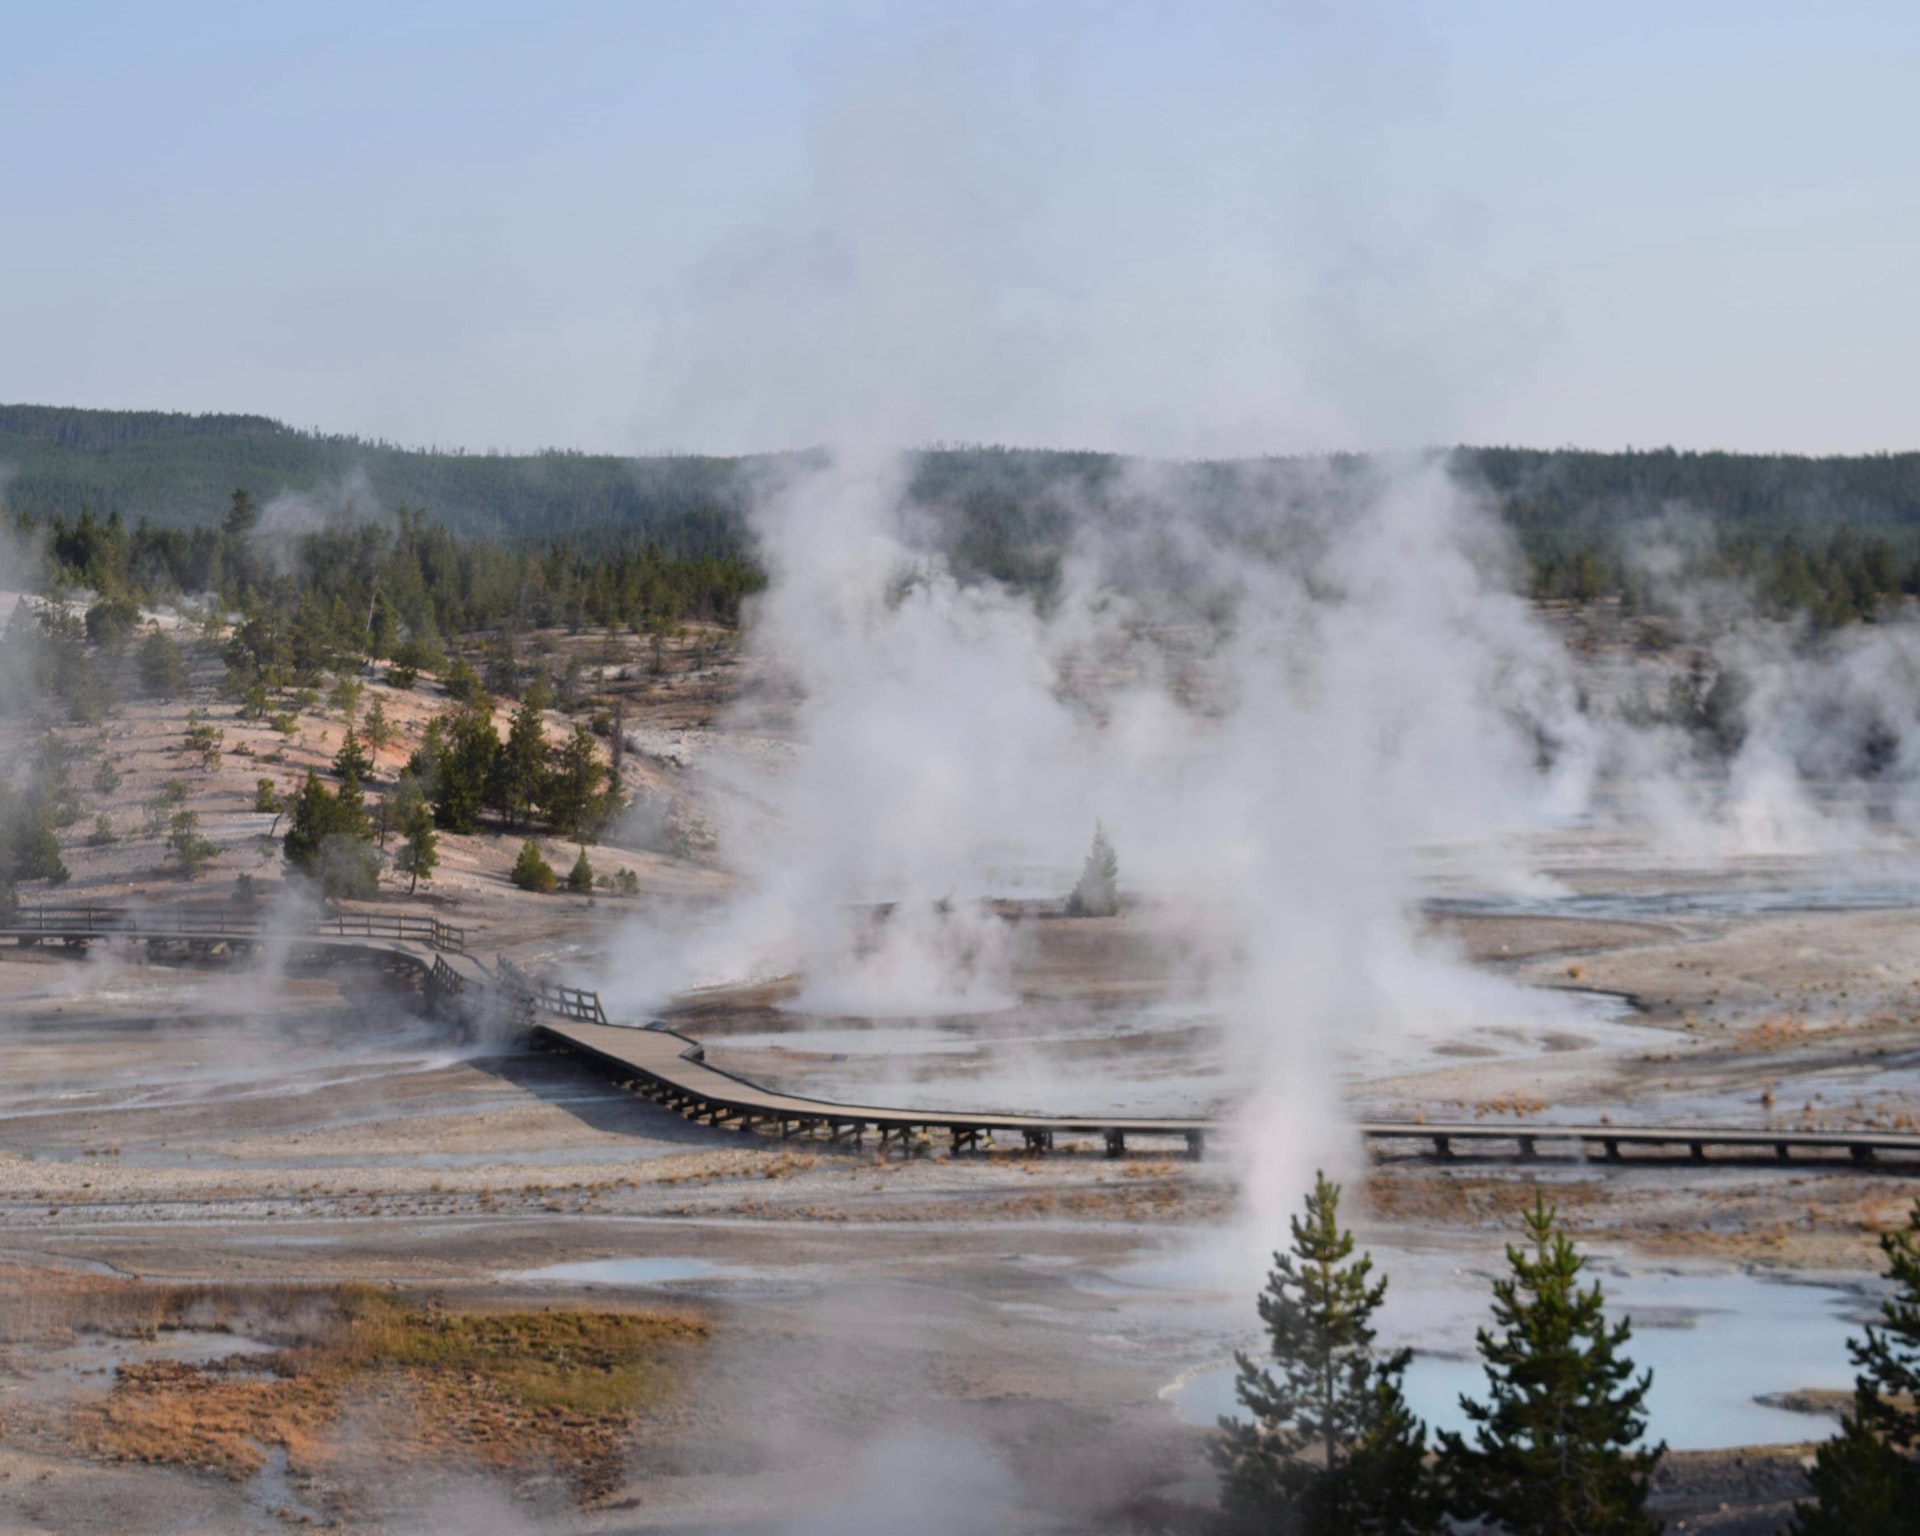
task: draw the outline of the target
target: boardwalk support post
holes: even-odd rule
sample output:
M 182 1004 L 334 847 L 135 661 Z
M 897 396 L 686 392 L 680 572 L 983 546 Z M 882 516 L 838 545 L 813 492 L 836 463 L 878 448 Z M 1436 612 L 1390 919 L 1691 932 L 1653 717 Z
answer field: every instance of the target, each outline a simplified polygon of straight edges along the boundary
M 1119 1158 L 1124 1156 L 1126 1150 L 1125 1135 L 1123 1131 L 1111 1129 L 1105 1132 L 1106 1154 L 1108 1158 Z

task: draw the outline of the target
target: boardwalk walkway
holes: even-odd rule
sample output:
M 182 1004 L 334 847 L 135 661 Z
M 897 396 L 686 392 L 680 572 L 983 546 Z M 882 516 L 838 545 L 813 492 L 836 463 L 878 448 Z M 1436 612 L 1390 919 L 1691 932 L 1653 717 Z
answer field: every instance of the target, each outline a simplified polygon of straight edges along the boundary
M 996 1133 L 1016 1134 L 1033 1153 L 1052 1150 L 1058 1137 L 1094 1137 L 1112 1157 L 1126 1154 L 1131 1144 L 1176 1142 L 1198 1157 L 1217 1125 L 1209 1119 L 936 1111 L 830 1101 L 777 1092 L 710 1065 L 700 1044 L 661 1025 L 613 1025 L 596 993 L 535 977 L 500 957 L 491 969 L 470 953 L 467 930 L 413 914 L 347 914 L 320 918 L 302 929 L 268 928 L 257 919 L 225 913 L 76 907 L 27 909 L 0 916 L 0 941 L 80 947 L 108 939 L 142 941 L 158 952 L 177 950 L 209 958 L 247 954 L 273 943 L 351 947 L 398 955 L 421 967 L 435 1001 L 467 1014 L 503 1012 L 552 1046 L 578 1054 L 619 1081 L 700 1122 L 747 1132 L 821 1138 L 858 1147 L 872 1133 L 881 1146 L 910 1150 L 943 1133 L 955 1152 L 976 1148 Z M 1473 1155 L 1529 1159 L 1548 1154 L 1613 1161 L 1648 1160 L 1805 1162 L 1857 1167 L 1898 1166 L 1920 1172 L 1920 1134 L 1855 1130 L 1832 1132 L 1788 1128 L 1400 1121 L 1365 1121 L 1356 1128 L 1369 1143 L 1450 1158 Z

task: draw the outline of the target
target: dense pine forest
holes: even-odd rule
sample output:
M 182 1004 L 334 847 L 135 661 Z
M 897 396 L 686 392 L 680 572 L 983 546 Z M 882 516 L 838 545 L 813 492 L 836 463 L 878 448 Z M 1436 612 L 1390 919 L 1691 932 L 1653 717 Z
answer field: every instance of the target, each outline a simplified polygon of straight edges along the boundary
M 728 620 L 759 579 L 744 509 L 757 488 L 802 458 L 626 457 L 557 451 L 527 455 L 431 451 L 293 429 L 265 417 L 0 406 L 0 495 L 9 514 L 50 540 L 57 575 L 100 590 L 216 592 L 233 601 L 265 589 L 267 572 L 221 541 L 236 488 L 256 512 L 289 495 L 280 577 L 298 575 L 315 600 L 353 608 L 382 591 L 412 632 L 556 621 L 641 624 L 694 615 Z M 1537 596 L 1581 599 L 1617 594 L 1640 606 L 1661 600 L 1636 553 L 1651 532 L 1680 533 L 1694 570 L 1748 583 L 1772 610 L 1806 612 L 1824 626 L 1874 616 L 1890 597 L 1920 592 L 1920 453 L 1850 457 L 1458 448 L 1448 456 L 1454 477 L 1485 492 L 1518 540 Z M 923 450 L 913 458 L 910 488 L 960 570 L 1034 587 L 1052 582 L 1076 518 L 1127 522 L 1140 504 L 1141 477 L 1241 538 L 1285 502 L 1321 498 L 1371 471 L 1362 457 L 1146 465 L 1105 453 L 964 447 Z

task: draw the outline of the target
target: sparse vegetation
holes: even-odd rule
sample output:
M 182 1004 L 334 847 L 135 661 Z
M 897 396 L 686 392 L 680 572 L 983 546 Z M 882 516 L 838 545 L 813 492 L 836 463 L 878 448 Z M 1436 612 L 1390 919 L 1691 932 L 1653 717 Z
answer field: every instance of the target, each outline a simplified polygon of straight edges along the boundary
M 209 771 L 217 770 L 221 762 L 224 733 L 203 719 L 197 711 L 189 711 L 184 738 L 184 750 L 190 755 L 198 758 L 203 768 Z
M 711 1336 L 710 1325 L 694 1315 L 640 1310 L 466 1312 L 413 1303 L 373 1287 L 162 1285 L 61 1270 L 12 1267 L 0 1272 L 0 1339 L 42 1342 L 87 1334 L 146 1339 L 175 1326 L 228 1331 L 269 1341 L 273 1353 L 193 1364 L 163 1359 L 122 1366 L 106 1399 L 70 1409 L 65 1433 L 92 1455 L 175 1466 L 237 1479 L 254 1476 L 272 1453 L 283 1451 L 296 1478 L 319 1481 L 373 1454 L 406 1471 L 430 1461 L 494 1472 L 559 1468 L 580 1498 L 609 1490 L 624 1468 L 630 1427 L 673 1399 L 689 1359 Z

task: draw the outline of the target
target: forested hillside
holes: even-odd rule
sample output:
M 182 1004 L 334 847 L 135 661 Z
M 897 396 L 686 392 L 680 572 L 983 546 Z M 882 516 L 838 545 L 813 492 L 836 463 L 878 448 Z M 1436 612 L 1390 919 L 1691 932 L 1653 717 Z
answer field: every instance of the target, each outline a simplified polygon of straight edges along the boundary
M 755 486 L 792 459 L 437 452 L 295 430 L 265 417 L 0 406 L 0 495 L 13 518 L 72 527 L 83 511 L 155 531 L 207 529 L 219 524 L 236 489 L 264 509 L 290 491 L 337 520 L 393 523 L 403 507 L 423 511 L 455 537 L 589 558 L 648 552 L 670 561 L 753 560 L 744 511 Z M 1808 608 L 1832 623 L 1867 614 L 1889 592 L 1920 592 L 1920 453 L 1852 457 L 1460 448 L 1450 455 L 1455 476 L 1486 491 L 1528 555 L 1537 594 L 1580 598 L 1635 589 L 1631 546 L 1642 529 L 1675 513 L 1689 519 L 1707 564 L 1752 581 L 1780 607 Z M 1112 454 L 966 447 L 925 450 L 914 458 L 912 488 L 960 569 L 1034 587 L 1051 581 L 1075 520 L 1126 520 L 1136 514 L 1141 479 L 1240 536 L 1257 535 L 1277 504 L 1315 499 L 1365 477 L 1371 464 L 1359 457 L 1143 465 Z
M 0 494 L 11 512 L 41 521 L 90 511 L 165 528 L 191 529 L 219 523 L 235 489 L 244 489 L 263 508 L 284 491 L 308 495 L 326 511 L 351 507 L 364 519 L 388 518 L 401 507 L 427 508 L 458 536 L 590 546 L 612 535 L 624 547 L 656 546 L 675 557 L 717 555 L 740 548 L 739 507 L 756 461 L 693 457 L 630 458 L 557 452 L 519 456 L 422 451 L 352 438 L 305 433 L 259 416 L 97 411 L 30 406 L 0 406 Z

